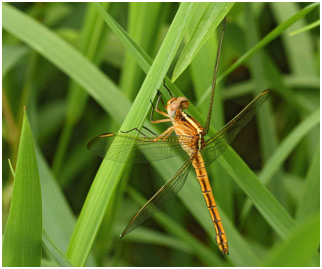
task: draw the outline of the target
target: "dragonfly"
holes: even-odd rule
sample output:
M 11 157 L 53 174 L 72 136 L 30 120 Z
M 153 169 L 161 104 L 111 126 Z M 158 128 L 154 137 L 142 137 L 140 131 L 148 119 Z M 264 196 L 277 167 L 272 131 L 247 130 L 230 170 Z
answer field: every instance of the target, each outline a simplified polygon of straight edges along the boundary
M 160 135 L 157 135 L 147 128 L 143 127 L 152 134 L 147 136 L 143 132 L 136 128 L 129 131 L 118 133 L 107 133 L 99 136 L 91 140 L 88 144 L 88 149 L 92 151 L 98 156 L 112 161 L 126 163 L 124 162 L 144 163 L 156 161 L 177 156 L 187 156 L 186 160 L 178 170 L 153 196 L 137 213 L 128 224 L 122 233 L 121 238 L 136 228 L 143 222 L 155 213 L 163 208 L 164 204 L 170 201 L 182 188 L 185 182 L 191 167 L 193 167 L 209 212 L 216 231 L 216 241 L 221 251 L 224 255 L 229 254 L 227 237 L 219 214 L 210 183 L 206 168 L 218 158 L 241 130 L 253 117 L 260 106 L 268 99 L 271 94 L 271 90 L 266 90 L 261 93 L 254 99 L 238 114 L 213 136 L 208 139 L 204 138 L 208 133 L 209 129 L 216 83 L 219 60 L 223 41 L 225 23 L 224 21 L 219 41 L 213 78 L 210 105 L 204 128 L 191 116 L 187 114 L 184 110 L 188 108 L 190 102 L 184 97 L 175 97 L 164 82 L 164 85 L 171 97 L 166 104 L 163 101 L 161 91 L 156 91 L 159 94 L 155 107 L 151 99 L 152 108 L 150 117 L 151 123 L 156 124 L 169 122 L 173 124 Z M 164 118 L 163 119 L 153 120 L 153 112 L 161 114 Z M 165 110 L 166 111 L 159 110 L 160 100 Z M 137 135 L 130 135 L 131 131 L 137 131 Z

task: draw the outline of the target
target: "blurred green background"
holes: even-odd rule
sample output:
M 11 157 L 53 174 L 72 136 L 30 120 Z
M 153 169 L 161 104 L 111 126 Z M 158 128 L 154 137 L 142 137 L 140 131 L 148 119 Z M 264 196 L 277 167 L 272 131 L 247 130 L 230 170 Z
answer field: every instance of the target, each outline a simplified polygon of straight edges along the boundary
M 211 182 L 221 215 L 224 227 L 228 226 L 227 237 L 232 243 L 229 257 L 223 258 L 214 240 L 215 232 L 209 216 L 198 218 L 188 208 L 188 203 L 205 205 L 200 191 L 193 192 L 191 197 L 184 193 L 166 206 L 163 211 L 121 240 L 118 236 L 143 203 L 142 198 L 149 199 L 164 183 L 163 174 L 171 162 L 165 162 L 158 171 L 154 165 L 126 165 L 124 172 L 101 215 L 101 224 L 92 246 L 89 265 L 104 266 L 256 266 L 260 265 L 283 266 L 318 266 L 318 251 L 296 253 L 297 249 L 305 249 L 305 221 L 313 220 L 319 210 L 319 156 L 320 52 L 319 5 L 287 27 L 286 21 L 308 7 L 310 3 L 237 3 L 228 10 L 226 28 L 220 62 L 212 126 L 217 130 L 230 120 L 260 92 L 268 88 L 272 89 L 273 96 L 232 144 L 233 148 L 260 180 L 264 181 L 273 199 L 287 212 L 294 227 L 283 237 L 260 205 L 260 199 L 254 207 L 249 201 L 257 198 L 251 195 L 251 187 L 243 189 L 222 164 L 213 164 L 209 171 Z M 40 176 L 58 183 L 52 193 L 57 199 L 46 201 L 43 190 L 43 222 L 46 231 L 48 222 L 58 223 L 50 232 L 58 248 L 65 254 L 73 230 L 101 161 L 86 149 L 87 142 L 96 135 L 108 132 L 117 132 L 124 117 L 102 106 L 102 96 L 114 104 L 123 104 L 110 89 L 118 91 L 130 103 L 135 99 L 145 78 L 145 73 L 117 34 L 108 27 L 94 4 L 80 3 L 15 3 L 10 6 L 44 27 L 58 38 L 69 44 L 74 52 L 85 56 L 87 61 L 101 71 L 108 81 L 106 85 L 97 84 L 101 95 L 95 94 L 92 85 L 99 81 L 95 73 L 89 83 L 76 69 L 91 73 L 87 66 L 67 66 L 64 62 L 70 55 L 63 45 L 54 49 L 59 57 L 48 57 L 51 41 L 46 36 L 13 17 L 3 22 L 2 71 L 3 142 L 2 163 L 3 233 L 8 218 L 13 182 L 7 159 L 15 166 L 23 117 L 23 106 L 26 106 L 35 144 L 39 150 L 37 157 Z M 211 84 L 219 32 L 213 30 L 190 61 L 182 57 L 200 18 L 210 7 L 210 3 L 203 3 L 195 9 L 186 33 L 167 74 L 202 115 L 205 121 L 209 99 L 206 93 Z M 154 59 L 179 7 L 179 3 L 101 3 L 101 5 L 150 57 Z M 41 265 L 56 265 L 49 251 L 44 251 Z M 276 28 L 278 34 L 262 49 L 261 40 Z M 238 62 L 254 48 L 260 49 L 244 61 Z M 66 211 L 71 220 L 66 220 L 60 212 L 49 211 L 56 206 L 57 211 Z M 168 128 L 166 124 L 157 129 L 159 133 Z M 192 171 L 187 181 L 196 180 Z M 186 66 L 179 72 L 181 60 Z M 157 89 L 151 89 L 151 99 Z M 320 235 L 312 231 L 313 239 Z M 129 107 L 123 109 L 125 117 Z M 13 30 L 16 21 L 18 30 Z M 291 253 L 288 257 L 282 253 Z

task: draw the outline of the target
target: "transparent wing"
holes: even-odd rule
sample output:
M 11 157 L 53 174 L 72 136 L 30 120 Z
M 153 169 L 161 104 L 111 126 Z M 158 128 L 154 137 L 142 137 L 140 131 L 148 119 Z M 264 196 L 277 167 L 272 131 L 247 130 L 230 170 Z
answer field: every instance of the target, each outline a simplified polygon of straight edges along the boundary
M 253 117 L 260 106 L 269 98 L 271 94 L 271 90 L 265 90 L 254 99 L 237 115 L 229 122 L 219 131 L 211 138 L 206 141 L 204 147 L 201 151 L 205 161 L 206 166 L 208 166 L 220 156 L 224 152 L 227 147 L 241 130 Z
M 171 200 L 182 188 L 185 182 L 191 166 L 191 162 L 195 154 L 193 154 L 181 167 L 167 183 L 161 187 L 161 189 L 142 207 L 130 222 L 122 233 L 121 238 L 127 234 L 132 231 L 143 222 L 150 217 L 155 213 L 161 210 L 165 204 Z
M 123 134 L 108 133 L 97 137 L 93 139 L 88 143 L 87 148 L 98 156 L 104 158 L 114 161 L 123 163 L 127 161 L 132 161 L 136 163 L 145 163 L 164 159 L 180 155 L 184 155 L 188 154 L 181 147 L 187 147 L 192 143 L 193 139 L 188 136 L 170 136 L 165 140 L 159 140 L 153 143 L 153 141 L 157 136 L 152 137 L 134 136 Z M 111 146 L 113 142 L 113 146 Z

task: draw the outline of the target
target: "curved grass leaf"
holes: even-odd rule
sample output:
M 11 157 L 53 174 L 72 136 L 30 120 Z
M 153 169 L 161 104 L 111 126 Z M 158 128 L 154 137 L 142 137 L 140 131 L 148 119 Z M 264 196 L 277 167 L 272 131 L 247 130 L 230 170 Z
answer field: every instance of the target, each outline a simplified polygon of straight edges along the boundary
M 26 47 L 22 46 L 3 46 L 2 51 L 2 57 L 3 55 L 2 62 L 2 77 L 4 77 L 7 73 L 21 58 L 27 54 L 28 50 Z
M 289 35 L 292 36 L 308 31 L 320 25 L 320 20 L 318 20 L 308 25 L 297 30 L 291 32 Z
M 275 124 L 274 120 L 272 116 L 272 102 L 268 101 L 266 105 L 261 108 L 257 113 L 256 122 L 257 120 L 259 138 L 261 153 L 261 159 L 265 162 L 272 153 L 276 147 L 277 143 L 277 136 L 275 128 Z M 265 79 L 267 71 L 265 69 L 263 53 L 260 51 L 252 57 L 249 61 L 249 69 L 250 75 L 254 80 L 256 84 L 253 90 L 253 97 L 260 93 L 264 89 L 269 88 L 267 84 Z M 245 15 L 244 17 L 245 23 L 247 26 L 247 30 L 245 31 L 245 35 L 247 46 L 250 47 L 254 44 L 258 44 L 259 40 L 259 31 L 254 13 L 252 10 L 253 5 L 250 3 L 245 3 L 244 8 Z M 275 182 L 278 182 L 279 175 L 277 172 Z M 276 190 L 271 187 L 271 191 L 276 194 Z
M 270 180 L 276 172 L 281 167 L 283 163 L 298 144 L 303 137 L 308 134 L 309 131 L 319 123 L 320 119 L 320 109 L 314 112 L 308 117 L 299 124 L 284 140 L 277 148 L 269 159 L 266 163 L 259 176 L 260 181 L 266 186 Z M 241 211 L 241 219 L 244 220 L 249 212 L 251 207 L 251 203 L 249 199 L 247 199 Z
M 153 231 L 153 230 L 142 227 L 140 227 L 140 228 L 136 230 L 136 233 L 130 234 L 124 238 L 124 241 L 142 243 L 144 244 L 160 246 L 170 248 L 176 249 L 192 254 L 192 250 L 190 249 L 188 245 L 177 239 L 173 237 L 160 232 Z M 123 229 L 122 227 L 124 227 L 128 224 L 124 222 L 123 223 L 119 223 L 116 227 L 115 236 L 118 237 L 122 233 Z
M 24 112 L 23 124 L 22 129 L 19 146 L 12 198 L 8 220 L 3 241 L 3 251 L 2 255 L 3 261 L 3 266 L 20 266 L 24 267 L 33 266 L 40 266 L 42 251 L 42 207 L 40 183 L 36 158 L 33 143 L 33 139 L 29 123 L 27 117 L 26 112 Z
M 136 43 L 131 39 L 125 30 L 121 27 L 119 25 L 102 7 L 99 3 L 95 3 L 96 6 L 101 15 L 114 33 L 119 37 L 123 44 L 129 50 L 127 51 L 131 53 L 135 60 L 143 70 L 146 74 L 149 70 L 150 66 L 151 65 L 153 61 L 145 51 Z
M 180 239 L 180 242 L 184 242 L 185 246 L 189 247 L 188 249 L 195 253 L 199 259 L 209 266 L 224 266 L 224 264 L 219 258 L 217 254 L 211 249 L 205 246 L 189 233 L 164 213 L 160 212 L 152 217 L 167 231 L 167 232 Z M 140 205 L 144 205 L 145 203 L 144 198 L 131 187 L 128 192 L 133 200 Z
M 132 56 L 145 73 L 148 73 L 150 67 L 153 61 L 149 56 L 127 33 L 108 13 L 104 11 L 100 4 L 96 4 L 98 9 L 106 22 L 111 29 L 131 54 Z M 176 85 L 172 83 L 168 77 L 165 77 L 166 84 L 176 96 L 185 96 Z M 188 112 L 194 116 L 200 123 L 204 122 L 204 118 L 196 108 L 191 104 L 188 109 Z
M 264 47 L 269 43 L 282 34 L 286 29 L 313 10 L 315 8 L 319 6 L 319 3 L 313 3 L 304 8 L 284 22 L 279 25 L 273 30 L 268 34 L 253 47 L 245 53 L 225 71 L 218 77 L 217 81 L 218 85 L 222 80 L 248 59 L 256 52 Z M 208 100 L 211 90 L 210 86 L 208 89 L 200 99 L 197 106 L 201 106 L 204 102 Z
M 285 241 L 277 243 L 276 245 L 260 266 L 267 267 L 297 267 L 308 266 L 310 260 L 317 252 L 319 246 L 320 240 L 320 215 L 318 211 L 317 213 L 310 218 L 308 218 L 295 228 L 290 235 L 290 236 L 285 239 Z
M 15 173 L 10 159 L 8 159 L 8 162 L 11 173 L 14 178 L 15 174 Z
M 312 113 L 304 120 L 298 125 L 294 129 L 284 140 L 279 146 L 274 153 L 267 162 L 261 172 L 259 176 L 262 183 L 266 185 L 274 174 L 298 144 L 303 137 L 308 134 L 309 131 L 314 127 L 318 125 L 320 121 L 320 108 Z
M 227 148 L 226 152 L 224 154 L 225 158 L 219 158 L 217 162 L 221 164 L 238 185 L 247 195 L 252 201 L 261 214 L 275 231 L 282 237 L 284 237 L 288 235 L 290 231 L 291 227 L 293 227 L 295 223 L 289 214 L 285 209 L 275 198 L 268 190 L 258 179 L 255 175 L 240 158 L 231 148 Z
M 315 67 L 314 54 L 310 53 L 313 49 L 313 42 L 311 42 L 311 38 L 309 33 L 305 32 L 299 36 L 290 36 L 289 33 L 293 30 L 306 25 L 306 21 L 303 19 L 297 20 L 297 22 L 287 29 L 285 31 L 281 37 L 285 48 L 285 53 L 287 58 L 290 65 L 290 72 L 299 76 L 308 75 L 318 75 L 317 71 Z M 306 8 L 301 10 L 301 6 L 297 3 L 293 2 L 288 2 L 282 3 L 278 5 L 272 2 L 270 5 L 273 15 L 276 19 L 277 22 L 284 22 L 287 18 L 292 17 L 297 14 Z M 305 8 L 312 6 L 310 5 Z
M 62 267 L 72 267 L 72 265 L 68 260 L 63 254 L 60 250 L 49 237 L 47 233 L 43 230 L 43 242 L 48 251 L 52 256 L 58 265 Z
M 127 110 L 130 106 L 130 102 L 117 90 L 115 84 L 83 56 L 77 50 L 47 28 L 31 18 L 27 16 L 10 5 L 3 3 L 3 28 L 22 40 L 34 49 L 68 75 L 84 88 L 85 88 L 92 97 L 106 110 L 111 114 L 114 114 L 117 121 L 120 122 L 126 117 Z M 117 99 L 110 99 L 111 94 Z M 23 29 L 20 25 L 24 25 Z M 113 101 L 118 99 L 118 102 Z
M 101 14 L 105 21 L 114 33 L 120 40 L 135 60 L 136 62 L 146 74 L 147 74 L 153 61 L 153 59 L 139 46 L 117 22 L 100 6 L 97 2 L 96 5 Z M 176 96 L 183 96 L 183 93 L 173 84 L 169 78 L 165 77 L 166 83 L 171 89 Z M 197 110 L 193 111 L 197 113 Z
M 36 146 L 36 152 L 37 162 L 39 166 L 39 171 L 41 187 L 42 198 L 43 218 L 43 230 L 53 242 L 56 247 L 61 253 L 65 253 L 67 250 L 69 241 L 76 223 L 75 218 L 71 209 L 63 193 L 60 188 L 43 156 Z M 90 255 L 86 266 L 96 266 L 92 255 Z
M 131 2 L 129 5 L 128 33 L 146 52 L 151 53 L 156 45 L 164 20 L 165 16 L 162 15 L 166 12 L 165 6 L 169 3 L 153 2 Z M 127 50 L 126 53 L 123 65 L 119 84 L 122 91 L 133 100 L 136 93 L 142 82 L 145 74 L 141 71 L 136 62 Z
M 68 92 L 66 118 L 53 161 L 53 170 L 56 175 L 59 175 L 64 158 L 64 156 L 69 144 L 72 131 L 75 125 L 79 120 L 81 116 L 88 99 L 88 94 L 74 81 L 72 81 L 69 86 Z M 92 4 L 88 4 L 88 9 L 84 24 L 79 38 L 80 40 L 79 48 L 83 55 L 94 63 L 98 62 L 97 58 L 98 50 L 103 39 L 101 38 L 104 32 L 104 22 L 98 14 L 97 10 Z M 106 9 L 109 3 L 102 3 L 103 7 Z M 61 181 L 61 177 L 57 179 Z
M 313 213 L 319 208 L 320 194 L 320 148 L 318 144 L 315 155 L 313 158 L 306 177 L 305 179 L 305 183 L 302 197 L 301 198 L 297 210 L 296 219 L 299 221 L 306 218 Z
M 174 81 L 179 77 L 191 62 L 195 56 L 216 28 L 224 18 L 235 3 L 227 2 L 229 3 L 221 2 L 216 3 L 210 3 L 207 8 L 194 31 L 189 41 L 182 52 L 178 61 L 175 67 L 171 80 Z

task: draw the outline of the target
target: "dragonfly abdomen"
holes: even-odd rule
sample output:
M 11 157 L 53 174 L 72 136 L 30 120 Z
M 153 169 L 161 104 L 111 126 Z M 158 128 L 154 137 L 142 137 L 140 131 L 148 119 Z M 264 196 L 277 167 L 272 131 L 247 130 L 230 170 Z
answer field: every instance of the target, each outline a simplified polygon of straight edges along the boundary
M 219 246 L 219 247 L 223 254 L 228 254 L 228 242 L 221 220 L 216 204 L 213 193 L 211 187 L 203 158 L 200 152 L 198 152 L 192 162 L 192 164 L 195 170 L 196 174 L 198 180 L 205 200 L 210 214 L 215 227 L 216 233 L 216 240 Z

